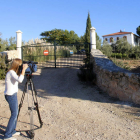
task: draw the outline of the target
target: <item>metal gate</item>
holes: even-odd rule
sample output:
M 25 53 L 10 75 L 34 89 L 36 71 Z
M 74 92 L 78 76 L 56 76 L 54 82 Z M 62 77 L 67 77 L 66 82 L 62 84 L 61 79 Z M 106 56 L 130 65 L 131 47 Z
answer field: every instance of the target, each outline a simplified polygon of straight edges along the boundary
M 54 68 L 73 67 L 78 68 L 82 65 L 84 64 L 84 59 L 87 58 L 87 57 L 90 52 L 90 44 L 88 43 L 77 43 L 71 44 L 59 45 L 54 42 L 54 44 L 47 43 L 39 44 L 34 44 L 23 46 L 22 47 L 22 60 L 25 61 L 31 61 L 38 62 L 38 66 L 43 68 L 44 67 L 56 67 Z

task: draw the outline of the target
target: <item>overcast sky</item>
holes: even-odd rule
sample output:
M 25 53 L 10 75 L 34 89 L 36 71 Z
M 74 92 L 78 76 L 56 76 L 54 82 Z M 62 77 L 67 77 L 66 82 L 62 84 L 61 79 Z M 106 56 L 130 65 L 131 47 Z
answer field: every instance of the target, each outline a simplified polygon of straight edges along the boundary
M 0 31 L 2 34 L 2 39 L 9 39 L 12 35 L 12 37 L 16 37 L 16 31 L 20 29 L 23 33 L 22 36 L 22 40 L 26 42 L 31 39 L 40 38 L 40 33 L 45 31 L 49 31 L 53 29 L 60 29 L 64 30 L 67 29 L 68 31 L 73 30 L 79 37 L 84 35 L 86 27 L 86 22 L 89 11 L 90 13 L 91 22 L 92 26 L 96 28 L 96 31 L 100 38 L 104 35 L 119 32 L 120 30 L 128 32 L 132 32 L 136 35 L 136 29 L 140 24 L 140 0 L 82 0 L 0 0 Z

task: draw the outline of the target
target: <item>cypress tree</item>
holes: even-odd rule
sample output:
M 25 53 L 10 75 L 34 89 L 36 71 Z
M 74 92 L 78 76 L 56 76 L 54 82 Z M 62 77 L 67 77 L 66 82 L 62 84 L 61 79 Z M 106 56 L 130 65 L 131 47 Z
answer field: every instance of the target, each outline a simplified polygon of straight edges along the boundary
M 92 26 L 91 25 L 90 14 L 88 12 L 88 15 L 86 25 L 86 29 L 85 38 L 85 42 L 91 43 L 90 42 L 90 29 Z
M 89 46 L 90 40 L 90 32 L 91 24 L 90 15 L 88 11 L 87 23 L 86 21 L 86 27 L 85 40 L 86 44 L 85 45 L 85 49 L 87 58 L 85 60 L 85 64 L 87 65 L 87 69 L 90 62 L 90 44 Z

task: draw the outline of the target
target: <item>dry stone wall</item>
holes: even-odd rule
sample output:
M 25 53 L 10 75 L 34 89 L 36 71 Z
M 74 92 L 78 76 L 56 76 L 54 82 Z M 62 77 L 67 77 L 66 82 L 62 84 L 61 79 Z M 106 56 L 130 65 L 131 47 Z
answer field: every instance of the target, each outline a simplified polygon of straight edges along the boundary
M 8 50 L 10 51 L 5 51 L 1 52 L 1 53 L 6 55 L 8 60 L 13 60 L 11 59 L 19 58 L 19 54 L 18 50 Z
M 121 99 L 120 100 L 133 102 L 137 104 L 140 104 L 140 74 L 138 73 L 132 73 L 129 71 L 125 69 L 121 68 L 117 66 L 110 60 L 99 50 L 92 50 L 91 53 L 91 61 L 93 64 L 94 65 L 93 70 L 96 74 L 97 78 L 96 84 L 104 91 L 106 92 L 111 96 L 117 98 Z

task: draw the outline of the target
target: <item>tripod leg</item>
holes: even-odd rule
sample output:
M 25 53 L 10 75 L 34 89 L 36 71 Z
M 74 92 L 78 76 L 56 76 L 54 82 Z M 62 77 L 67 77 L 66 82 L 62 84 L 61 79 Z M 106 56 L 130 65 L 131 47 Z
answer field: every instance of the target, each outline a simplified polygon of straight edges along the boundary
M 31 87 L 32 91 L 34 91 L 35 94 L 34 95 L 32 94 L 34 100 L 34 104 L 36 108 L 39 120 L 40 124 L 40 127 L 42 127 L 43 123 L 41 119 L 40 112 L 39 111 L 37 97 L 37 93 L 35 87 L 33 83 L 33 81 L 32 82 L 31 81 L 32 85 Z M 32 93 L 33 93 L 34 92 L 32 92 Z M 35 97 L 34 98 L 34 96 L 35 96 Z
M 19 115 L 23 102 L 25 95 L 27 87 L 27 82 L 26 82 L 23 93 L 21 99 L 19 106 L 18 114 L 17 118 L 18 120 Z
M 35 134 L 34 131 L 34 127 L 33 114 L 33 103 L 30 111 L 30 134 L 31 138 L 33 138 Z
M 35 103 L 36 109 L 38 114 L 40 125 L 41 128 L 43 124 L 43 123 L 41 119 L 40 112 L 39 113 L 38 103 Z
M 31 138 L 33 138 L 35 134 L 34 132 L 34 128 L 33 115 L 33 109 L 34 111 L 33 102 L 33 96 L 31 97 L 32 99 L 31 103 L 32 102 L 31 107 L 29 107 L 29 91 L 28 94 L 28 108 L 30 116 L 30 129 L 29 133 Z M 32 93 L 33 93 L 31 84 L 31 80 L 30 79 L 30 84 L 29 84 L 31 88 Z

